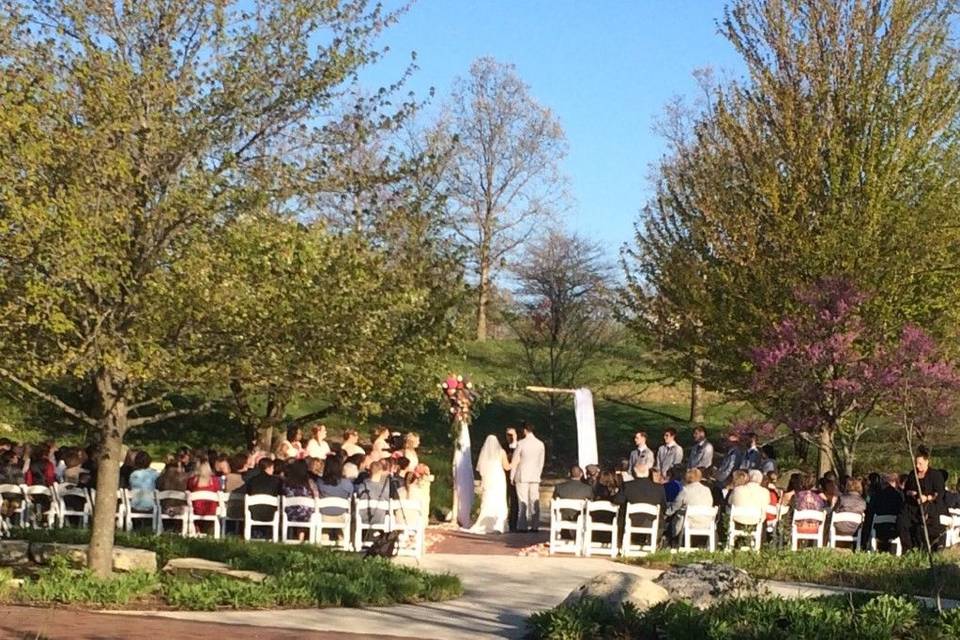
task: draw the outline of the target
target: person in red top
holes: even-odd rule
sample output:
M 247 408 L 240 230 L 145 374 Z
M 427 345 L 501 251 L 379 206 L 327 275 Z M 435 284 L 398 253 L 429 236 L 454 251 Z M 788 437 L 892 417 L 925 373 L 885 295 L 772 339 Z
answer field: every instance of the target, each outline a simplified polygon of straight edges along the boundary
M 220 489 L 219 477 L 215 476 L 211 467 L 207 456 L 202 455 L 197 458 L 196 473 L 188 479 L 186 487 L 189 492 L 208 491 L 218 492 Z M 193 502 L 193 509 L 194 515 L 201 516 L 215 515 L 217 511 L 218 502 L 209 500 L 202 500 Z M 201 523 L 197 523 L 198 528 Z
M 49 445 L 45 444 L 35 446 L 30 455 L 30 462 L 24 478 L 25 482 L 28 486 L 41 485 L 50 487 L 54 485 L 56 481 L 56 472 L 54 464 L 50 459 L 50 450 Z

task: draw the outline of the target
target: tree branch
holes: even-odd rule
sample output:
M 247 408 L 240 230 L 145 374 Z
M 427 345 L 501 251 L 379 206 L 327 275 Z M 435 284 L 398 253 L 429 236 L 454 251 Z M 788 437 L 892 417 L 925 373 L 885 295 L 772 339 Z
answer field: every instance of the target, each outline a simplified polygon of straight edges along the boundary
M 294 419 L 290 422 L 290 426 L 297 427 L 302 427 L 312 422 L 323 418 L 335 412 L 339 408 L 335 403 L 320 410 L 309 413 Z
M 208 401 L 196 407 L 185 408 L 173 410 L 139 418 L 132 419 L 128 421 L 128 428 L 132 428 L 152 424 L 173 418 L 200 413 L 210 408 L 215 403 L 212 401 Z
M 98 421 L 85 413 L 67 404 L 51 394 L 44 392 L 30 383 L 23 380 L 16 376 L 5 368 L 0 367 L 0 376 L 2 376 L 26 391 L 39 398 L 44 400 L 60 409 L 65 413 L 91 426 L 98 426 Z

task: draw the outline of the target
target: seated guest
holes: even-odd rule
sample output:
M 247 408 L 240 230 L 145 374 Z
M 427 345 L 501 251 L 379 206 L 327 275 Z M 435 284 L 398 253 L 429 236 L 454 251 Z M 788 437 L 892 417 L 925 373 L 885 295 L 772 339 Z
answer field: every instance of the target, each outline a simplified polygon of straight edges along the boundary
M 671 506 L 667 509 L 667 517 L 670 521 L 669 533 L 673 546 L 678 546 L 686 518 L 689 517 L 691 526 L 698 528 L 708 528 L 712 522 L 711 518 L 700 516 L 690 517 L 685 515 L 687 507 L 710 507 L 714 506 L 713 494 L 710 489 L 701 483 L 703 475 L 700 467 L 694 467 L 687 470 L 684 474 L 684 485 Z
M 772 445 L 767 444 L 760 448 L 761 456 L 761 465 L 760 469 L 765 475 L 772 472 L 776 473 L 777 469 L 776 456 L 776 452 Z
M 355 492 L 358 498 L 376 501 L 388 501 L 391 496 L 391 484 L 385 472 L 383 462 L 375 461 L 369 465 L 369 477 L 355 486 Z M 386 514 L 385 509 L 371 508 L 369 514 L 363 514 L 368 517 L 370 522 L 377 523 L 383 522 Z
M 318 493 L 320 498 L 330 497 L 348 499 L 352 496 L 355 490 L 353 482 L 349 479 L 342 476 L 342 466 L 340 461 L 335 458 L 330 458 L 325 463 L 320 483 L 318 485 Z
M 358 455 L 365 455 L 365 451 L 359 444 L 359 435 L 357 431 L 353 429 L 346 429 L 343 434 L 343 438 L 341 448 L 347 457 Z
M 54 464 L 49 458 L 50 451 L 48 444 L 40 444 L 33 448 L 30 455 L 29 462 L 24 475 L 24 481 L 27 486 L 43 486 L 52 487 L 56 482 L 56 472 Z
M 570 470 L 568 480 L 555 486 L 553 496 L 556 499 L 589 500 L 593 498 L 593 490 L 590 485 L 583 481 L 583 472 L 581 468 L 575 465 Z M 577 511 L 570 509 L 561 509 L 561 517 L 565 520 L 575 521 L 578 515 Z M 573 531 L 563 531 L 564 535 L 573 534 Z
M 168 456 L 164 469 L 156 480 L 156 487 L 158 491 L 187 491 L 188 474 L 184 472 L 181 460 L 172 456 Z M 181 514 L 186 504 L 185 500 L 177 499 L 162 499 L 160 506 L 162 512 L 171 516 Z
M 154 492 L 157 488 L 157 482 L 160 476 L 159 472 L 151 467 L 151 459 L 147 451 L 138 451 L 133 462 L 134 470 L 130 473 L 128 482 L 131 493 L 129 504 L 131 510 L 138 512 L 151 512 L 154 507 Z
M 246 495 L 256 495 L 279 496 L 282 486 L 282 480 L 274 474 L 276 466 L 274 460 L 267 458 L 262 458 L 258 463 L 258 473 L 249 479 L 246 485 Z M 276 509 L 269 505 L 255 505 L 250 508 L 250 512 L 254 520 L 267 521 L 272 519 Z
M 219 492 L 221 487 L 220 480 L 214 473 L 206 454 L 199 454 L 196 459 L 196 472 L 187 481 L 186 485 L 189 492 L 199 492 L 204 491 Z M 197 500 L 192 503 L 194 516 L 212 516 L 217 514 L 218 502 L 213 500 Z M 201 523 L 197 522 L 198 534 Z
M 321 424 L 317 424 L 311 427 L 311 437 L 307 444 L 306 451 L 306 456 L 324 461 L 330 452 L 330 446 L 326 441 L 327 433 L 327 429 L 325 425 Z
M 903 508 L 904 500 L 903 495 L 899 487 L 899 476 L 893 472 L 877 477 L 877 483 L 869 497 L 867 504 L 866 516 L 862 538 L 865 548 L 869 539 L 873 521 L 876 516 L 890 516 L 899 517 Z M 884 542 L 898 538 L 899 532 L 896 523 L 877 525 L 876 531 L 878 542 Z
M 666 501 L 663 486 L 650 478 L 650 468 L 640 462 L 634 469 L 634 474 L 635 479 L 625 483 L 619 492 L 613 497 L 612 502 L 617 505 L 638 504 L 648 504 L 659 507 L 659 517 L 661 525 L 666 513 Z M 632 514 L 632 526 L 649 527 L 653 521 L 653 517 L 648 514 Z M 621 518 L 621 522 L 625 522 L 625 518 Z M 663 531 L 662 525 L 658 530 Z
M 960 509 L 960 481 L 959 479 L 953 491 L 946 490 L 944 497 L 944 506 L 948 509 Z
M 833 513 L 853 513 L 859 515 L 864 516 L 867 508 L 867 504 L 862 495 L 862 485 L 860 480 L 856 478 L 848 478 L 845 487 L 845 491 L 839 496 L 833 509 Z M 848 536 L 854 534 L 860 526 L 855 523 L 845 522 L 840 522 L 833 527 L 837 534 Z
M 781 493 L 777 486 L 778 476 L 777 471 L 772 471 L 764 474 L 763 486 L 768 490 L 770 497 L 769 505 L 775 507 L 780 507 L 781 503 Z M 777 513 L 772 513 L 768 512 L 766 518 L 768 523 L 776 521 L 778 517 Z
M 318 494 L 316 487 L 310 479 L 307 465 L 304 460 L 298 460 L 288 465 L 283 481 L 282 490 L 283 496 L 288 498 L 299 497 L 317 498 Z M 313 516 L 314 507 L 299 506 L 285 506 L 284 509 L 287 520 L 295 522 L 309 522 Z M 307 532 L 300 527 L 297 531 L 299 540 L 304 540 Z
M 667 481 L 664 485 L 665 496 L 668 504 L 674 502 L 683 487 L 681 480 L 684 476 L 684 469 L 682 465 L 676 465 L 667 472 Z
M 72 446 L 63 458 L 64 468 L 62 481 L 70 484 L 81 485 L 82 476 L 87 475 L 87 473 L 83 466 L 85 455 L 82 449 Z
M 244 476 L 248 470 L 247 465 L 249 457 L 246 453 L 241 452 L 230 456 L 227 460 L 227 467 L 228 471 L 225 476 L 224 487 L 224 492 L 231 493 L 240 490 L 244 484 Z
M 766 521 L 766 509 L 770 502 L 770 494 L 768 489 L 762 485 L 763 476 L 759 469 L 752 469 L 748 472 L 740 470 L 734 471 L 735 487 L 731 490 L 728 500 L 731 507 L 743 507 L 753 511 L 758 515 L 738 515 L 732 519 L 739 525 L 752 526 Z M 739 482 L 746 476 L 746 482 Z
M 836 481 L 826 478 L 821 481 L 820 489 L 821 494 L 828 508 L 833 508 L 838 500 L 840 493 L 838 489 L 838 484 Z
M 19 485 L 23 483 L 23 473 L 22 464 L 16 451 L 12 448 L 1 452 L 0 457 L 0 484 L 6 484 Z M 22 502 L 22 494 L 18 488 L 15 492 L 6 492 L 1 495 L 2 503 L 0 503 L 0 514 L 5 518 L 12 518 L 20 513 Z
M 322 477 L 325 465 L 325 461 L 321 459 L 309 457 L 304 459 L 307 466 L 310 482 L 316 487 L 318 487 Z
M 805 473 L 800 476 L 799 485 L 799 489 L 794 495 L 792 499 L 792 508 L 796 511 L 814 510 L 815 511 L 825 511 L 827 507 L 827 503 L 819 492 L 815 490 L 815 482 L 814 478 L 811 474 Z M 799 533 L 816 533 L 819 529 L 820 523 L 815 520 L 802 520 L 795 523 Z
M 619 464 L 616 472 L 618 483 L 618 487 L 628 481 L 633 479 L 630 469 L 629 460 L 622 459 Z
M 601 469 L 599 465 L 589 463 L 583 471 L 583 481 L 592 488 L 594 488 L 599 479 Z
M 608 501 L 622 488 L 622 483 L 616 474 L 610 470 L 606 470 L 601 473 L 597 482 L 593 489 L 594 494 L 592 499 L 600 501 Z
M 135 449 L 132 448 L 127 450 L 124 456 L 124 461 L 120 467 L 119 476 L 119 488 L 124 489 L 129 488 L 129 476 L 135 468 L 135 458 L 139 452 Z

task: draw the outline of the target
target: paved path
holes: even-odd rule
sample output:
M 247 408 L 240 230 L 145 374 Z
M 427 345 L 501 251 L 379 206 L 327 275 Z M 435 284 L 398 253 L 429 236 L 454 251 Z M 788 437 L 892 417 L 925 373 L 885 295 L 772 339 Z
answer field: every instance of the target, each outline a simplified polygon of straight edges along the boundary
M 502 555 L 444 554 L 429 554 L 418 563 L 406 559 L 398 560 L 434 572 L 449 572 L 460 576 L 465 588 L 464 598 L 449 602 L 389 607 L 366 610 L 361 613 L 354 609 L 318 609 L 263 612 L 163 612 L 156 615 L 184 620 L 216 621 L 220 623 L 279 626 L 293 628 L 342 632 L 356 631 L 361 623 L 363 629 L 437 640 L 507 638 L 520 638 L 524 635 L 526 618 L 533 612 L 553 607 L 582 582 L 604 571 L 620 570 L 652 577 L 659 571 L 611 563 L 610 559 L 561 557 L 522 557 Z
M 159 640 L 189 638 L 228 638 L 232 640 L 383 640 L 381 635 L 364 635 L 349 633 L 315 632 L 259 626 L 235 625 L 226 630 L 219 624 L 189 621 L 178 621 L 146 615 L 121 615 L 89 612 L 63 608 L 38 608 L 14 606 L 0 606 L 0 638 L 24 640 Z

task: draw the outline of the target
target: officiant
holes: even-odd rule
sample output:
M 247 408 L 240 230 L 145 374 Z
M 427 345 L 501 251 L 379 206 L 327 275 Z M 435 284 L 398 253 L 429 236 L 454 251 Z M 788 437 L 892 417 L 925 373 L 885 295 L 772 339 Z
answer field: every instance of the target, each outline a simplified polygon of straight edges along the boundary
M 518 515 L 518 503 L 516 486 L 509 481 L 509 470 L 505 471 L 507 477 L 508 527 L 509 532 L 516 532 L 516 528 Z M 508 459 L 512 464 L 518 441 L 517 430 L 511 426 L 507 426 L 505 433 L 507 446 L 505 447 Z

